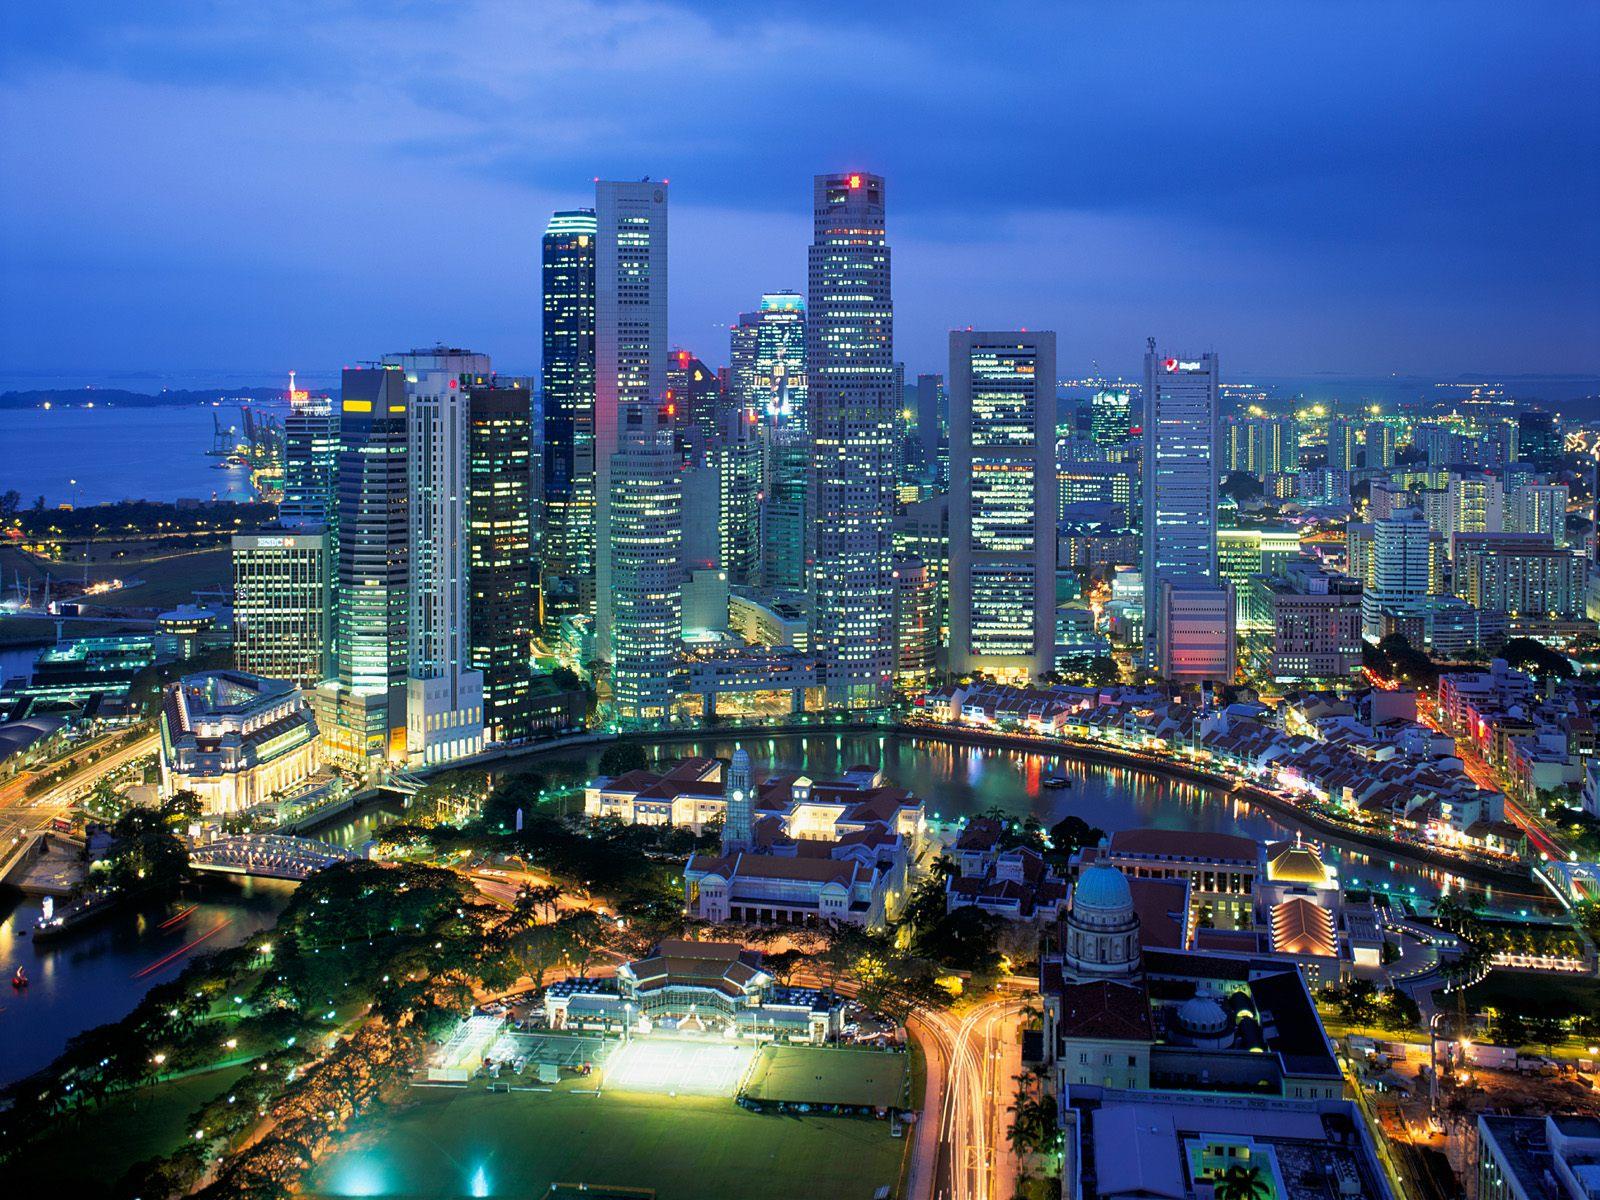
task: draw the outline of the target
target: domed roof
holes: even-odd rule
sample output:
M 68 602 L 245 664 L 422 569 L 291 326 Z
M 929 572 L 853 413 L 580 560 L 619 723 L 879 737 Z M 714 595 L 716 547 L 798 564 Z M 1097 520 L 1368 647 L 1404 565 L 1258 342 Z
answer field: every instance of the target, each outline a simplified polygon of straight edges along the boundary
M 1128 882 L 1120 870 L 1107 865 L 1093 865 L 1081 872 L 1072 893 L 1072 909 L 1085 908 L 1103 910 L 1131 909 L 1133 902 Z
M 1201 1035 L 1215 1035 L 1227 1029 L 1229 1019 L 1222 1006 L 1212 999 L 1201 997 L 1194 997 L 1183 1003 L 1178 1009 L 1177 1018 L 1182 1029 L 1187 1033 Z

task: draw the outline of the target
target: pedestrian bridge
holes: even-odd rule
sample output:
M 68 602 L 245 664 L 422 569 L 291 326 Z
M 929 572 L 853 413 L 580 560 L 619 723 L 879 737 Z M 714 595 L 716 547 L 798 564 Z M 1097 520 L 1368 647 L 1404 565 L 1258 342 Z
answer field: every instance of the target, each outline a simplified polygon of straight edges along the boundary
M 359 856 L 347 849 L 315 840 L 276 834 L 251 834 L 225 839 L 196 848 L 190 853 L 190 864 L 195 870 L 298 881 L 337 863 L 357 860 Z

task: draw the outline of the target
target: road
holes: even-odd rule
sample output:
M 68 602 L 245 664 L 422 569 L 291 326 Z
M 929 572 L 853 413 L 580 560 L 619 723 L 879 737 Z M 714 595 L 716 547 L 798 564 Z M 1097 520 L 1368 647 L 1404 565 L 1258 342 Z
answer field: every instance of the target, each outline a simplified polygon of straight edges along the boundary
M 9 781 L 0 791 L 0 856 L 6 854 L 27 835 L 47 826 L 52 819 L 64 816 L 70 811 L 76 798 L 105 775 L 140 757 L 154 753 L 157 747 L 157 735 L 153 732 L 82 768 L 60 784 L 32 798 L 25 796 L 24 785 L 32 774 Z M 74 752 L 81 755 L 87 746 Z
M 1019 1015 L 1027 1002 L 1021 998 L 1003 997 L 982 1002 L 962 1016 L 934 1011 L 919 1013 L 917 1020 L 938 1047 L 944 1079 L 942 1102 L 937 1116 L 925 1109 L 924 1120 L 937 1120 L 939 1169 L 933 1185 L 913 1167 L 910 1195 L 916 1200 L 1011 1200 L 1018 1167 L 1006 1133 L 1010 1123 L 1010 1107 L 1016 1091 L 1015 1078 L 1021 1072 Z M 930 1053 L 929 1094 L 934 1094 L 934 1073 Z
M 1539 818 L 1508 797 L 1503 800 L 1506 817 L 1524 830 L 1531 844 L 1547 858 L 1565 860 L 1567 852 Z M 1478 786 L 1486 790 L 1503 793 L 1505 789 L 1495 777 L 1489 766 L 1466 739 L 1455 739 L 1456 748 L 1466 773 Z M 1438 715 L 1435 701 L 1419 693 L 1417 709 L 1419 722 L 1442 733 L 1448 733 Z

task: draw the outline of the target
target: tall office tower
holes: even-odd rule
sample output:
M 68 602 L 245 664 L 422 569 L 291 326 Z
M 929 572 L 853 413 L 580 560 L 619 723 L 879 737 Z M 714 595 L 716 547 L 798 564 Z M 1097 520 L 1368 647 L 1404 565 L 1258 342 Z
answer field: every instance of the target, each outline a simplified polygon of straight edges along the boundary
M 1516 460 L 1543 466 L 1552 466 L 1562 455 L 1564 444 L 1558 415 L 1539 411 L 1527 411 L 1518 414 L 1516 421 L 1517 437 Z
M 331 581 L 329 550 L 332 533 L 325 530 L 302 531 L 283 528 L 232 536 L 234 582 L 233 639 L 234 664 L 239 670 L 273 679 L 290 680 L 307 689 L 327 678 L 330 647 Z
M 618 446 L 611 462 L 613 637 L 612 691 L 617 716 L 624 721 L 661 720 L 669 714 L 675 690 L 681 640 L 683 567 L 681 555 L 684 528 L 684 497 L 680 462 L 670 424 L 660 405 L 634 403 L 623 409 Z
M 1566 546 L 1566 516 L 1570 491 L 1566 484 L 1548 483 L 1524 483 L 1515 487 L 1506 497 L 1506 528 L 1508 532 L 1535 533 L 1548 535 L 1555 547 Z
M 635 182 L 596 181 L 595 453 L 597 510 L 595 524 L 596 570 L 596 652 L 603 661 L 613 661 L 612 635 L 615 587 L 612 576 L 611 501 L 615 493 L 609 472 L 618 444 L 619 413 L 630 404 L 661 405 L 667 390 L 668 205 L 666 183 L 646 180 Z
M 1433 534 L 1426 519 L 1416 509 L 1403 509 L 1373 523 L 1371 559 L 1368 583 L 1362 597 L 1363 636 L 1374 642 L 1381 638 L 1384 612 L 1411 615 L 1421 610 L 1430 591 L 1432 560 L 1430 545 Z
M 749 403 L 762 421 L 775 426 L 790 424 L 805 428 L 807 415 L 806 322 L 805 298 L 796 293 L 787 291 L 763 294 L 757 315 L 755 360 Z
M 291 388 L 291 409 L 284 419 L 284 489 L 277 522 L 287 528 L 333 530 L 337 513 L 337 465 L 339 438 L 339 418 L 331 402 Z
M 1214 458 L 1218 405 L 1218 363 L 1214 353 L 1194 359 L 1158 355 L 1153 337 L 1147 341 L 1143 415 L 1143 534 L 1142 574 L 1145 598 L 1146 660 L 1156 666 L 1168 657 L 1163 642 L 1163 584 L 1169 580 L 1189 591 L 1219 585 L 1216 530 L 1217 472 Z
M 542 471 L 541 590 L 548 622 L 558 622 L 562 616 L 592 613 L 594 605 L 595 339 L 596 216 L 592 209 L 555 212 L 542 238 Z
M 915 691 L 929 687 L 937 668 L 937 656 L 940 643 L 938 582 L 934 571 L 918 557 L 896 555 L 894 561 L 895 603 L 895 684 L 900 691 Z
M 740 410 L 723 413 L 722 428 L 708 450 L 707 461 L 716 474 L 718 499 L 717 532 L 720 565 L 734 585 L 754 585 L 761 579 L 763 547 L 761 543 L 762 465 L 762 445 L 757 438 L 755 425 Z
M 325 747 L 334 760 L 361 770 L 383 761 L 404 762 L 406 751 L 407 620 L 410 542 L 408 489 L 408 399 L 405 375 L 399 368 L 362 368 L 343 371 L 340 419 L 337 597 L 332 678 L 319 685 L 314 701 Z
M 1333 418 L 1328 421 L 1327 468 L 1349 471 L 1359 466 L 1358 426 L 1354 422 L 1341 418 Z
M 668 359 L 666 395 L 668 414 L 675 428 L 686 434 L 691 432 L 702 448 L 718 436 L 721 411 L 724 407 L 721 386 L 716 374 L 703 361 L 687 350 L 679 348 L 672 351 Z
M 953 331 L 950 335 L 951 445 L 950 534 L 950 670 L 957 674 L 980 672 L 1029 680 L 1053 669 L 1055 648 L 1056 492 L 1055 439 L 1055 337 L 1054 333 Z
M 1131 436 L 1133 425 L 1133 409 L 1131 393 L 1128 388 L 1103 388 L 1095 392 L 1091 400 L 1090 435 L 1093 442 L 1101 446 L 1120 445 Z
M 949 419 L 949 400 L 943 375 L 938 374 L 919 374 L 916 383 L 916 425 L 918 446 L 923 471 L 931 477 L 936 477 L 941 448 L 947 443 Z
M 730 347 L 728 375 L 728 393 L 735 404 L 751 408 L 755 407 L 755 385 L 760 332 L 758 312 L 744 312 L 730 328 Z
M 469 576 L 470 598 L 470 664 L 483 675 L 483 729 L 487 739 L 501 743 L 527 740 L 534 732 L 530 644 L 536 619 L 536 565 L 533 554 L 531 521 L 532 471 L 532 396 L 527 386 L 473 383 L 468 393 L 470 530 Z
M 385 356 L 385 364 L 402 370 L 406 382 L 410 524 L 410 578 L 408 615 L 407 754 L 414 763 L 430 765 L 477 753 L 483 742 L 483 677 L 471 666 L 469 550 L 469 389 L 489 381 L 489 356 L 440 346 Z
M 807 360 L 812 455 L 806 522 L 813 649 L 827 704 L 844 708 L 872 706 L 888 700 L 893 676 L 892 522 L 894 513 L 895 427 L 900 398 L 895 389 L 889 247 L 886 242 L 884 180 L 877 175 L 852 173 L 815 176 L 813 195 L 814 237 L 808 253 Z
M 1369 469 L 1377 469 L 1394 467 L 1396 458 L 1396 442 L 1394 427 L 1384 422 L 1370 422 L 1365 425 L 1363 437 L 1364 449 L 1364 466 Z

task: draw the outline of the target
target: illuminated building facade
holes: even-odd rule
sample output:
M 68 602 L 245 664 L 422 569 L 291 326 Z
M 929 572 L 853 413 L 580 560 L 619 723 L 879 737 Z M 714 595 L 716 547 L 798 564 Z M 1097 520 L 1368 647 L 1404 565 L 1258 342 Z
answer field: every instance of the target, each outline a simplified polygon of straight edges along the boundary
M 310 398 L 301 392 L 294 392 L 290 410 L 284 418 L 284 494 L 278 512 L 278 523 L 286 528 L 334 530 L 337 514 L 337 468 L 339 437 L 339 417 L 330 401 Z
M 683 572 L 681 557 L 684 511 L 682 474 L 669 420 L 657 404 L 629 404 L 623 411 L 618 447 L 610 462 L 612 522 L 613 661 L 611 674 L 613 701 L 618 718 L 624 721 L 663 720 L 670 711 L 680 664 Z
M 236 669 L 258 676 L 291 681 L 308 689 L 328 677 L 332 604 L 331 535 L 324 530 L 310 531 L 271 529 L 252 534 L 238 534 L 231 539 L 234 585 L 233 650 Z
M 596 568 L 596 649 L 601 660 L 613 661 L 612 635 L 615 593 L 610 504 L 616 493 L 609 473 L 618 444 L 619 415 L 629 404 L 661 405 L 667 392 L 668 203 L 666 182 L 646 180 L 633 182 L 596 181 L 595 453 L 597 510 L 595 524 Z
M 542 238 L 542 497 L 540 543 L 542 571 L 541 589 L 547 621 L 593 612 L 594 539 L 595 289 L 596 219 L 592 209 L 555 212 Z
M 717 374 L 700 359 L 687 350 L 679 348 L 672 351 L 668 359 L 666 396 L 668 413 L 675 428 L 686 433 L 691 430 L 702 446 L 708 444 L 718 436 L 719 420 L 723 406 L 722 390 Z
M 528 387 L 473 384 L 469 393 L 470 565 L 470 662 L 483 677 L 483 722 L 486 739 L 502 743 L 525 740 L 534 734 L 533 680 L 530 665 L 530 645 L 537 613 L 536 572 L 532 541 L 532 397 Z
M 468 388 L 489 379 L 490 356 L 441 346 L 387 356 L 384 363 L 403 372 L 407 395 L 410 554 L 408 600 L 407 752 L 411 762 L 428 765 L 478 753 L 483 745 L 483 677 L 470 663 L 469 528 L 469 451 Z
M 340 416 L 338 543 L 333 676 L 318 687 L 315 699 L 319 729 L 330 758 L 359 770 L 388 758 L 405 758 L 408 590 L 410 545 L 407 470 L 407 392 L 404 372 L 397 367 L 350 369 L 343 371 Z
M 1404 614 L 1419 612 L 1431 590 L 1433 556 L 1431 546 L 1432 532 L 1426 519 L 1416 509 L 1401 509 L 1389 517 L 1372 523 L 1371 555 L 1367 585 L 1362 596 L 1363 636 L 1371 642 L 1382 637 L 1382 614 L 1386 610 Z
M 1132 399 L 1129 390 L 1122 388 L 1104 388 L 1095 392 L 1091 400 L 1090 434 L 1092 442 L 1101 446 L 1120 445 L 1131 436 L 1133 425 Z
M 1168 657 L 1161 640 L 1168 626 L 1161 608 L 1168 581 L 1192 595 L 1199 588 L 1218 585 L 1216 512 L 1218 479 L 1214 456 L 1218 393 L 1218 364 L 1214 353 L 1191 359 L 1159 354 L 1153 337 L 1146 350 L 1143 422 L 1143 574 L 1148 660 L 1154 665 Z
M 808 256 L 807 359 L 812 457 L 806 521 L 814 650 L 829 707 L 847 708 L 879 705 L 889 699 L 894 670 L 892 546 L 897 420 L 902 398 L 896 391 L 889 248 L 885 238 L 885 180 L 873 174 L 845 173 L 816 176 L 813 191 L 814 237 Z
M 930 686 L 937 668 L 937 655 L 940 643 L 938 615 L 939 611 L 937 579 L 929 567 L 918 558 L 897 556 L 894 561 L 895 595 L 895 631 L 896 687 L 903 691 L 917 691 Z
M 956 331 L 950 334 L 951 432 L 950 544 L 950 669 L 957 674 L 978 672 L 1034 677 L 1053 669 L 1055 638 L 1056 501 L 1055 430 L 1055 338 L 1053 333 Z

